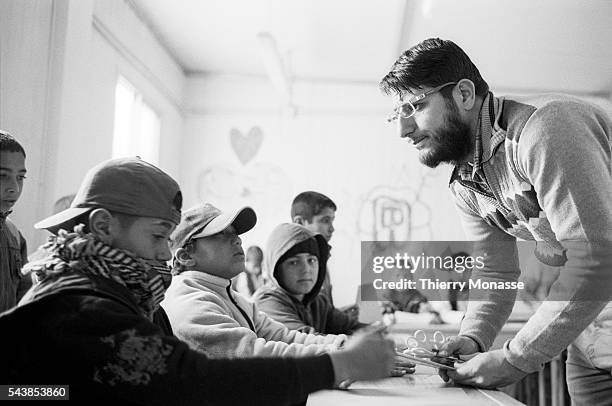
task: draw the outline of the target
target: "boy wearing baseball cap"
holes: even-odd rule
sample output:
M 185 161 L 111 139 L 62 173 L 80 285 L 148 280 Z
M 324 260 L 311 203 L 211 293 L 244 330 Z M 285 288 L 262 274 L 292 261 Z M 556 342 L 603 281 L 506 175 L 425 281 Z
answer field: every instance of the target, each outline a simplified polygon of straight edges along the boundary
M 5 384 L 54 384 L 69 385 L 69 398 L 76 399 L 142 404 L 278 404 L 291 404 L 303 400 L 309 393 L 357 376 L 363 379 L 383 377 L 392 358 L 386 349 L 380 350 L 388 343 L 372 334 L 363 336 L 356 342 L 351 342 L 343 353 L 296 359 L 211 360 L 171 335 L 164 334 L 151 319 L 163 297 L 164 287 L 156 268 L 171 258 L 167 240 L 179 221 L 182 199 L 178 184 L 161 170 L 139 159 L 125 158 L 103 162 L 88 172 L 71 207 L 37 224 L 39 228 L 59 230 L 47 245 L 49 257 L 29 266 L 38 274 L 40 282 L 30 289 L 16 307 L 0 315 L 1 382 Z M 361 359 L 363 351 L 381 358 Z
M 210 204 L 200 204 L 183 213 L 181 222 L 171 237 L 171 247 L 174 254 L 173 278 L 162 305 L 168 315 L 175 335 L 189 344 L 191 348 L 202 351 L 212 357 L 242 357 L 265 356 L 279 357 L 313 355 L 336 349 L 345 341 L 346 335 L 314 335 L 288 329 L 259 310 L 255 304 L 231 288 L 233 278 L 245 270 L 245 257 L 239 236 L 253 228 L 256 222 L 256 214 L 249 206 L 230 213 L 223 212 Z

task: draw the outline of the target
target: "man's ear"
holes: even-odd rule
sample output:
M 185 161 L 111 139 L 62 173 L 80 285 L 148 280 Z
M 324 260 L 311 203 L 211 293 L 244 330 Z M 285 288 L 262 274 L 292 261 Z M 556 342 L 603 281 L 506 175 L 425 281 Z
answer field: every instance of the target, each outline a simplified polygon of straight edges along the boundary
M 476 104 L 476 97 L 475 85 L 471 80 L 467 79 L 461 79 L 457 84 L 453 92 L 453 96 L 458 105 L 460 109 L 468 111 L 472 109 Z
M 104 243 L 109 244 L 111 243 L 115 234 L 115 229 L 117 226 L 116 221 L 108 210 L 101 208 L 93 210 L 89 215 L 89 228 L 92 234 L 93 234 Z
M 300 215 L 297 215 L 293 217 L 293 223 L 295 223 L 304 226 L 306 225 L 306 222 L 304 218 Z
M 191 267 L 195 266 L 195 261 L 191 256 L 190 252 L 186 249 L 184 248 L 180 248 L 176 251 L 175 256 L 176 260 L 182 265 L 186 267 Z

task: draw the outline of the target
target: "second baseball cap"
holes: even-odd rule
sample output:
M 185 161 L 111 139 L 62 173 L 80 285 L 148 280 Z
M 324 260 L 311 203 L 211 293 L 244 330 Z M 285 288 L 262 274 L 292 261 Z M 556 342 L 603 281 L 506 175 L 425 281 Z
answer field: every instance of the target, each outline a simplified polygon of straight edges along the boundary
M 172 251 L 185 246 L 189 240 L 210 236 L 218 233 L 222 231 L 230 225 L 233 225 L 237 234 L 242 234 L 248 231 L 254 227 L 257 221 L 256 215 L 254 211 L 251 207 L 244 207 L 231 212 L 223 212 L 211 204 L 201 204 L 184 211 L 179 224 L 173 233 L 170 239 L 170 244 Z

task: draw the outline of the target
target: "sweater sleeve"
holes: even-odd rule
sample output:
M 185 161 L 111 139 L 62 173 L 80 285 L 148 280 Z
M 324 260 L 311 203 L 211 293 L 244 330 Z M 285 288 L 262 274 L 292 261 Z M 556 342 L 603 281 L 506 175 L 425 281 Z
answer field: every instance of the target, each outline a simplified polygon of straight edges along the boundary
M 299 358 L 210 359 L 203 353 L 189 349 L 187 345 L 174 337 L 164 335 L 156 325 L 117 302 L 106 299 L 79 299 L 61 299 L 32 311 L 24 309 L 21 314 L 31 314 L 27 320 L 21 319 L 23 331 L 36 332 L 46 345 L 34 345 L 34 334 L 27 334 L 28 340 L 16 337 L 13 341 L 13 350 L 5 360 L 16 378 L 22 382 L 39 380 L 49 383 L 70 384 L 70 397 L 76 400 L 79 394 L 85 399 L 100 398 L 112 399 L 116 401 L 155 405 L 173 404 L 178 405 L 267 405 L 272 404 L 289 405 L 304 401 L 309 393 L 332 386 L 334 381 L 333 365 L 328 355 Z
M 475 242 L 475 251 L 471 255 L 476 256 L 486 253 L 486 259 L 482 268 L 473 267 L 471 279 L 485 281 L 516 281 L 520 274 L 517 249 L 515 239 L 497 228 L 486 223 L 470 205 L 470 200 L 466 197 L 455 194 L 457 208 L 466 233 L 469 240 Z M 516 295 L 515 290 L 501 290 L 493 289 L 486 292 L 478 292 L 480 297 L 476 298 L 471 291 L 466 313 L 461 323 L 460 334 L 474 339 L 479 345 L 482 351 L 489 350 L 495 338 L 511 313 Z
M 567 260 L 558 280 L 552 285 L 549 297 L 505 349 L 506 356 L 509 362 L 527 372 L 536 370 L 569 345 L 593 320 L 611 298 L 612 286 L 611 280 L 612 204 L 612 185 L 610 137 L 612 133 L 612 124 L 603 112 L 577 102 L 558 102 L 536 111 L 526 125 L 519 140 L 517 169 L 526 180 L 534 186 L 541 206 L 558 241 L 562 243 L 566 251 Z

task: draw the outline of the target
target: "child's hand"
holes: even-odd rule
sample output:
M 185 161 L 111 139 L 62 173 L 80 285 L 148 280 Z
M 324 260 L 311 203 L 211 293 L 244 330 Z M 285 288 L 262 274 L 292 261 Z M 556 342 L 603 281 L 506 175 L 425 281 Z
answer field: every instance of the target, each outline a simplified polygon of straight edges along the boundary
M 440 348 L 438 354 L 439 356 L 468 355 L 476 354 L 480 349 L 475 340 L 469 337 L 460 335 L 458 336 L 454 336 L 448 337 L 445 343 Z M 447 370 L 443 369 L 439 369 L 439 376 L 446 382 L 450 381 Z
M 379 379 L 388 377 L 393 368 L 394 364 L 395 353 L 393 341 L 384 337 L 384 333 L 379 329 L 375 329 L 367 328 L 354 334 L 345 345 L 345 350 L 334 352 L 329 354 L 331 358 L 334 369 L 336 386 L 339 386 L 343 381 L 370 380 Z
M 343 348 L 343 347 L 346 343 L 348 339 L 348 337 L 344 334 L 340 334 L 336 336 L 332 344 L 336 347 L 339 348 Z

